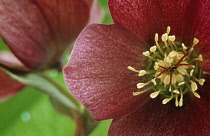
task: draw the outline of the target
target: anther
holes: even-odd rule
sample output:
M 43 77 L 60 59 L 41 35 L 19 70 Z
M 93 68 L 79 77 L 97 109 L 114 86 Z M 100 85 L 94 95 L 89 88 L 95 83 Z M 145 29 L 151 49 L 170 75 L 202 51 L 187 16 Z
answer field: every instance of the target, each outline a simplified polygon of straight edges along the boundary
M 155 36 L 155 42 L 161 54 L 164 55 L 164 53 L 162 49 L 161 49 L 159 44 L 158 41 L 158 33 L 156 33 Z
M 147 88 L 142 91 L 137 92 L 133 92 L 133 96 L 135 96 L 146 92 L 152 89 L 154 86 L 150 86 L 152 87 Z
M 201 54 L 197 57 L 199 58 L 195 58 L 189 61 L 189 63 L 191 63 L 198 60 L 201 61 L 203 61 L 203 58 Z
M 162 102 L 162 104 L 166 104 L 171 100 L 174 98 L 172 97 L 168 98 L 165 98 Z
M 175 100 L 175 106 L 178 107 L 179 105 L 178 99 L 178 95 L 176 93 Z
M 157 78 L 152 79 L 151 81 L 154 85 L 158 85 L 157 84 L 155 80 Z
M 179 94 L 181 93 L 177 90 L 174 90 L 173 93 Z
M 169 36 L 168 39 L 173 42 L 175 41 L 175 36 L 173 35 L 171 36 Z
M 200 95 L 196 92 L 191 92 L 193 93 L 195 97 L 200 98 Z
M 139 76 L 143 76 L 147 73 L 146 72 L 145 70 L 140 70 L 139 73 L 138 77 Z
M 180 91 L 180 96 L 181 94 L 179 102 L 179 107 L 183 106 L 183 93 L 184 92 Z
M 182 45 L 182 46 L 185 51 L 187 48 L 183 42 Z
M 193 39 L 193 44 L 190 50 L 191 52 L 193 50 L 195 45 L 199 43 L 199 40 L 196 38 Z
M 164 42 L 166 47 L 169 53 L 170 50 L 166 41 L 168 40 L 168 34 L 166 33 L 162 35 L 161 38 L 163 42 Z
M 151 52 L 147 51 L 142 53 L 143 55 L 148 57 L 150 54 L 150 53 Z
M 201 85 L 203 85 L 205 81 L 205 79 L 198 79 L 194 76 L 192 77 Z
M 193 76 L 194 69 L 193 68 L 190 72 L 190 76 Z
M 199 62 L 200 61 L 204 61 L 203 60 L 201 53 L 198 57 Z
M 193 39 L 193 44 L 195 44 L 195 45 L 199 43 L 199 40 L 196 38 Z
M 142 54 L 147 57 L 148 57 L 153 60 L 156 61 L 158 61 L 156 59 L 151 56 L 150 57 L 150 52 L 148 51 L 144 52 Z
M 166 42 L 168 39 L 168 34 L 166 33 L 164 34 L 163 34 L 161 38 L 163 42 Z
M 137 86 L 138 89 L 142 88 L 152 82 L 150 81 L 146 82 L 148 83 L 138 83 Z
M 200 85 L 203 85 L 205 81 L 205 79 L 199 79 L 198 82 Z
M 139 70 L 137 70 L 134 68 L 130 66 L 127 67 L 127 68 L 132 71 L 137 72 L 139 72 Z
M 182 45 L 183 51 L 185 53 L 186 53 L 187 47 L 183 44 L 185 43 L 180 44 Z
M 177 85 L 180 86 L 185 84 L 185 82 L 184 82 L 185 81 L 181 82 Z
M 155 41 L 158 42 L 158 33 L 156 33 L 155 36 Z
M 191 79 L 190 83 L 191 81 L 191 88 L 193 92 L 197 90 L 198 89 L 197 84 L 193 81 Z
M 157 48 L 156 46 L 152 46 L 150 49 L 150 52 L 155 52 Z
M 161 90 L 154 92 L 150 94 L 151 99 L 152 98 L 155 98 L 159 95 L 160 91 Z
M 166 32 L 168 34 L 169 34 L 171 29 L 170 30 L 170 26 L 168 26 Z
M 138 83 L 137 86 L 138 89 L 142 88 L 147 84 L 145 83 Z

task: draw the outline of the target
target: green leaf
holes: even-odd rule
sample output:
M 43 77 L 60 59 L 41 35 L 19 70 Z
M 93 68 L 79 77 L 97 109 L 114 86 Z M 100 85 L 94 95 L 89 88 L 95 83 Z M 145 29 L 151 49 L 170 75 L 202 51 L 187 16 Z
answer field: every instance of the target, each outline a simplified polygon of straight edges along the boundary
M 0 50 L 5 50 L 9 51 L 9 49 L 0 36 Z
M 55 106 L 57 105 L 60 107 L 62 107 L 62 113 L 64 112 L 68 112 L 64 114 L 68 114 L 71 118 L 72 116 L 72 111 L 76 112 L 79 111 L 80 104 L 78 102 L 69 92 L 69 91 L 66 90 L 51 78 L 47 77 L 47 76 L 40 73 L 31 73 L 19 74 L 15 74 L 5 69 L 0 67 L 3 70 L 14 79 L 26 85 L 34 88 L 49 95 L 51 99 L 52 100 L 53 100 Z M 61 106 L 62 105 L 64 106 Z
M 50 102 L 47 95 L 36 90 L 28 87 L 7 101 L 0 103 L 0 135 L 3 136 L 73 136 L 75 127 L 74 122 L 69 118 L 65 116 L 63 116 L 55 111 Z

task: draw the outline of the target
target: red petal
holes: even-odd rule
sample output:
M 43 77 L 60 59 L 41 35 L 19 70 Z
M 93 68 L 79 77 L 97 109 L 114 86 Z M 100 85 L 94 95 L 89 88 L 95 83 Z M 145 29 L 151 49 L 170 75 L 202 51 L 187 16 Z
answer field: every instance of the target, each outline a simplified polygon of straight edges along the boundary
M 0 34 L 3 39 L 9 47 L 14 54 L 27 66 L 31 68 L 36 68 L 41 66 L 47 63 L 49 64 L 54 63 L 59 59 L 61 54 L 79 33 L 88 21 L 89 11 L 88 4 L 83 0 L 61 0 L 57 1 L 43 0 L 23 0 L 19 1 L 13 0 L 2 0 L 0 3 Z
M 91 7 L 93 0 L 85 0 L 88 4 L 90 7 Z
M 109 0 L 109 6 L 111 14 L 115 23 L 120 24 L 135 32 L 140 36 L 150 43 L 153 43 L 155 33 L 157 33 L 161 34 L 165 32 L 167 26 L 171 26 L 172 32 L 173 34 L 177 34 L 175 35 L 180 38 L 182 35 L 182 30 L 184 17 L 188 5 L 191 0 L 159 0 L 157 1 L 153 0 L 147 1 L 141 0 Z
M 9 52 L 4 51 L 0 51 L 0 64 L 4 65 L 5 67 L 18 70 L 25 71 L 29 71 L 29 69 L 22 64 L 14 55 Z
M 67 48 L 62 48 L 66 46 L 67 46 L 74 40 L 85 26 L 87 24 L 89 16 L 89 9 L 88 4 L 86 0 L 56 0 L 52 2 L 52 0 L 34 0 L 38 5 L 45 17 L 52 30 L 55 41 L 56 47 L 58 48 L 57 51 L 61 51 L 61 52 Z M 88 2 L 92 3 L 90 0 Z
M 0 71 L 0 102 L 5 100 L 13 96 L 14 95 L 24 87 L 24 85 L 20 83 L 15 80 L 11 79 L 8 75 L 1 70 Z
M 43 63 L 47 61 L 48 57 L 47 56 L 50 50 L 52 49 L 52 45 L 50 45 L 46 46 L 50 38 L 50 34 L 49 29 L 41 13 L 37 7 L 31 1 L 27 0 L 15 1 L 17 0 L 2 0 L 0 3 L 0 34 L 3 38 L 3 39 L 7 44 L 15 55 L 26 65 L 33 68 L 43 64 Z
M 97 23 L 103 22 L 102 21 L 103 19 L 105 14 L 104 13 L 99 4 L 96 0 L 94 0 L 92 3 L 91 8 L 89 20 L 88 24 Z
M 210 35 L 210 18 L 210 1 L 208 0 L 202 0 L 198 1 L 193 1 L 189 7 L 188 13 L 186 15 L 185 29 L 186 35 L 184 35 L 185 37 L 185 41 L 192 44 L 193 38 L 198 38 L 199 40 L 199 44 L 195 46 L 197 52 L 203 55 L 204 60 L 205 61 L 201 62 L 201 65 L 206 72 L 210 72 Z M 190 26 L 189 24 L 190 22 Z
M 89 26 L 82 32 L 77 40 L 72 53 L 70 60 L 68 64 L 64 69 L 64 75 L 66 83 L 69 89 L 72 93 L 81 103 L 85 105 L 90 112 L 94 119 L 99 120 L 111 118 L 116 118 L 121 116 L 135 109 L 139 104 L 144 97 L 134 97 L 131 92 L 137 91 L 136 84 L 140 82 L 144 82 L 144 79 L 137 76 L 138 74 L 129 70 L 128 70 L 127 66 L 131 66 L 137 69 L 145 69 L 145 58 L 142 54 L 147 44 L 131 32 L 123 27 L 116 25 L 99 25 L 95 24 Z
M 183 107 L 177 108 L 175 106 L 172 102 L 162 106 L 160 99 L 151 99 L 149 98 L 146 102 L 139 106 L 139 108 L 131 113 L 119 119 L 113 120 L 109 130 L 109 136 L 124 136 L 128 135 L 137 136 L 206 136 L 210 134 L 210 93 L 209 89 L 210 85 L 210 77 L 207 75 L 205 85 L 199 89 L 198 93 L 200 94 L 201 98 L 199 99 L 194 96 L 190 94 L 188 98 L 184 97 L 184 103 Z

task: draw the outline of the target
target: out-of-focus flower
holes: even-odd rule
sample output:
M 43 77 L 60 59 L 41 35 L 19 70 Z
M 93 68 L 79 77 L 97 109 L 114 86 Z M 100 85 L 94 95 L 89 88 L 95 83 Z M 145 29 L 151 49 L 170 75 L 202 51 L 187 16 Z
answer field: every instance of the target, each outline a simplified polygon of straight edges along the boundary
M 111 25 L 104 25 L 96 24 L 88 26 L 79 36 L 76 42 L 70 59 L 68 64 L 63 71 L 66 83 L 71 92 L 89 111 L 95 120 L 114 119 L 109 130 L 109 135 L 113 136 L 128 136 L 126 135 L 139 136 L 187 135 L 191 136 L 202 135 L 207 136 L 210 132 L 210 93 L 209 89 L 210 81 L 208 74 L 210 71 L 209 63 L 210 49 L 209 37 L 210 31 L 209 27 L 210 25 L 210 2 L 207 0 L 202 1 L 182 0 L 175 1 L 157 0 L 142 1 L 136 0 L 109 0 L 109 7 L 115 24 Z
M 67 49 L 72 48 L 72 43 L 85 26 L 92 20 L 92 15 L 98 18 L 93 22 L 100 22 L 102 19 L 102 13 L 99 9 L 99 5 L 93 0 L 61 0 L 57 1 L 45 0 L 22 0 L 18 1 L 14 0 L 2 0 L 0 3 L 0 35 L 6 44 L 14 54 L 14 55 L 7 52 L 0 52 L 0 64 L 8 68 L 17 70 L 26 71 L 38 71 L 47 69 L 52 68 L 57 68 L 60 66 L 60 62 L 61 58 L 64 54 Z M 9 93 L 9 89 L 8 84 L 0 84 L 0 91 L 7 92 Z M 4 76 L 4 79 L 0 79 L 7 81 Z M 3 90 L 3 88 L 7 88 L 7 90 Z M 15 56 L 18 58 L 17 60 Z M 15 88 L 18 90 L 19 88 Z

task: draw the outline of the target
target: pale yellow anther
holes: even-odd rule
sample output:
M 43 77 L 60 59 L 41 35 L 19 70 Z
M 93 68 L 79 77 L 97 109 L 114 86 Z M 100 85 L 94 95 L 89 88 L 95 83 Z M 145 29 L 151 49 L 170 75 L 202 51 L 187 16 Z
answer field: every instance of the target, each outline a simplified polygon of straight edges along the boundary
M 200 61 L 203 61 L 203 58 L 201 54 L 198 56 L 198 60 Z
M 173 42 L 175 41 L 175 36 L 173 35 L 171 36 L 169 36 L 168 39 Z
M 175 100 L 175 106 L 178 107 L 179 106 L 178 95 L 176 95 Z
M 198 44 L 199 42 L 200 41 L 196 38 L 193 39 L 193 44 Z
M 174 90 L 173 93 L 179 94 L 181 93 L 177 90 Z
M 143 83 L 138 83 L 137 86 L 138 89 L 142 88 L 147 84 Z
M 181 97 L 179 101 L 179 107 L 183 106 L 183 97 Z
M 172 101 L 172 97 L 168 98 L 165 98 L 162 102 L 162 104 L 167 104 L 171 99 Z
M 168 34 L 169 34 L 171 29 L 170 26 L 168 26 L 166 32 Z
M 155 78 L 150 81 L 155 85 L 157 85 L 156 80 L 155 82 Z
M 163 42 L 166 42 L 168 39 L 168 34 L 166 33 L 162 35 L 161 38 Z
M 127 67 L 127 68 L 132 71 L 136 72 L 140 72 L 134 68 L 130 66 Z
M 141 53 L 145 56 L 149 56 L 150 54 L 150 52 L 148 51 Z
M 205 79 L 199 79 L 198 82 L 200 85 L 203 85 L 205 81 Z
M 181 82 L 177 85 L 180 86 L 185 84 L 185 82 L 184 82 L 185 81 Z
M 180 94 L 179 107 L 183 106 L 183 93 L 181 89 Z
M 160 91 L 157 91 L 150 94 L 151 99 L 152 98 L 155 98 L 159 95 Z
M 155 41 L 158 42 L 158 33 L 156 33 L 155 36 Z
M 170 85 L 169 90 L 170 93 L 172 91 L 172 87 Z
M 200 98 L 200 96 L 197 92 L 193 92 L 194 96 L 198 98 Z
M 143 76 L 147 73 L 146 72 L 145 70 L 140 70 L 138 76 Z
M 193 81 L 191 81 L 191 88 L 193 92 L 197 90 L 198 89 L 197 84 Z
M 187 48 L 184 44 L 183 42 L 182 45 L 182 46 L 185 51 Z
M 150 52 L 155 52 L 157 48 L 156 46 L 152 46 L 150 49 Z
M 194 69 L 193 68 L 190 72 L 190 76 L 193 76 Z
M 154 87 L 152 86 L 150 87 L 138 92 L 133 92 L 133 96 L 135 96 L 146 92 L 152 89 Z

